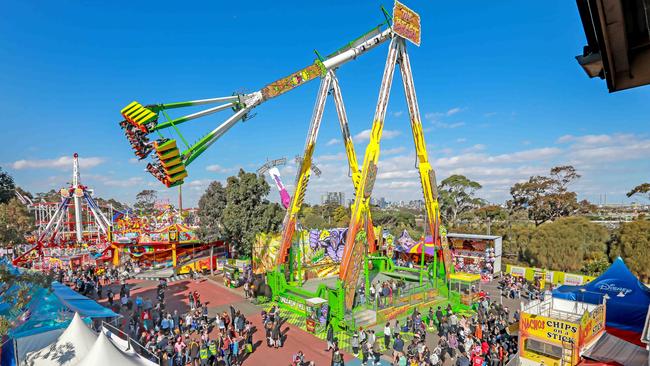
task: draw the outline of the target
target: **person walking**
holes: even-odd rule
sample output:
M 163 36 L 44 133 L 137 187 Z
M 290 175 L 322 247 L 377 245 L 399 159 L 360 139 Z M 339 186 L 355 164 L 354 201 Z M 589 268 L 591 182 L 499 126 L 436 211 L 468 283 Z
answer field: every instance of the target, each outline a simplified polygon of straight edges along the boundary
M 330 324 L 329 323 L 327 330 L 326 338 L 327 344 L 327 348 L 325 351 L 329 352 L 330 350 L 334 348 L 334 333 L 333 326 Z
M 391 331 L 390 324 L 388 321 L 385 325 L 384 330 L 384 344 L 386 349 L 390 349 L 389 348 L 391 337 Z
M 352 349 L 354 355 L 357 356 L 359 351 L 359 335 L 358 331 L 355 331 L 351 339 L 351 342 L 350 342 Z

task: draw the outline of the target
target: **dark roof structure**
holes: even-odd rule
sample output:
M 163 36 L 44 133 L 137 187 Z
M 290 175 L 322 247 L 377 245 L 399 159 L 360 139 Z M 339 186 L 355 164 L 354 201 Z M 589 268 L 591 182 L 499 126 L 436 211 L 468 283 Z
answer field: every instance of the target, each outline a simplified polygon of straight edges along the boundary
M 590 78 L 599 77 L 606 80 L 608 91 L 613 92 L 640 86 L 650 84 L 650 0 L 577 0 L 577 5 L 587 41 L 582 54 L 575 57 Z

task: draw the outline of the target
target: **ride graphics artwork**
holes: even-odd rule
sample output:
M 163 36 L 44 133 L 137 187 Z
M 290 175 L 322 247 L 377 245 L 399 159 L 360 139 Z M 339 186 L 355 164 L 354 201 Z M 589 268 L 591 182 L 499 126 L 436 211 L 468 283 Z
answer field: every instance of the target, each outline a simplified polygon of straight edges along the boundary
M 339 263 L 342 259 L 348 228 L 333 228 L 335 229 L 315 230 L 311 230 L 309 234 L 309 245 L 312 250 L 315 251 L 322 249 L 327 257 L 328 257 L 333 261 Z

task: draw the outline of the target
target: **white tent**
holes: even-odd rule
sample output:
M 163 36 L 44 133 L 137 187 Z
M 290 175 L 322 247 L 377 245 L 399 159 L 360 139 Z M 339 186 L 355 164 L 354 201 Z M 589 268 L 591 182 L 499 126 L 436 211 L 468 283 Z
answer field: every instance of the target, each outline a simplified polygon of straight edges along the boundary
M 25 365 L 44 366 L 71 366 L 83 359 L 96 341 L 97 336 L 82 320 L 78 313 L 75 313 L 73 319 L 63 333 L 57 338 L 55 342 L 34 352 L 27 353 L 24 362 Z
M 136 354 L 127 354 L 120 350 L 117 346 L 113 344 L 103 332 L 101 332 L 91 349 L 83 359 L 74 366 L 101 366 L 105 365 L 110 366 L 114 366 L 118 365 L 123 366 L 156 366 L 157 364 L 146 359 Z

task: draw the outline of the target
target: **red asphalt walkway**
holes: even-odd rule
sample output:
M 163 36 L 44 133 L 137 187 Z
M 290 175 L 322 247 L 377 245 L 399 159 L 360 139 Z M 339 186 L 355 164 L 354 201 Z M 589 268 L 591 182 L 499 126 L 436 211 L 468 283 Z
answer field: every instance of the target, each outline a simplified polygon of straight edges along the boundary
M 241 311 L 253 324 L 257 330 L 253 336 L 254 352 L 247 357 L 243 365 L 289 365 L 293 355 L 301 350 L 305 355 L 305 360 L 314 361 L 317 366 L 331 364 L 331 352 L 325 352 L 326 342 L 299 328 L 287 323 L 282 326 L 282 331 L 286 337 L 283 347 L 276 349 L 267 347 L 261 316 L 262 309 L 252 304 L 235 291 L 213 281 L 203 279 L 199 282 L 186 280 L 170 284 L 165 292 L 165 300 L 168 311 L 172 312 L 177 309 L 181 314 L 189 310 L 188 292 L 199 291 L 201 302 L 207 304 L 210 315 L 227 310 L 230 305 Z M 127 282 L 131 288 L 131 297 L 141 296 L 156 301 L 156 291 L 157 281 L 148 281 L 131 280 Z M 113 290 L 118 298 L 119 285 L 112 285 Z M 350 355 L 344 354 L 346 362 L 354 358 Z M 211 336 L 217 335 L 219 330 L 215 329 L 211 332 Z

